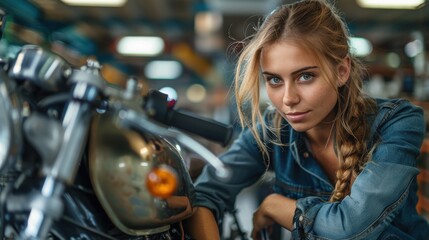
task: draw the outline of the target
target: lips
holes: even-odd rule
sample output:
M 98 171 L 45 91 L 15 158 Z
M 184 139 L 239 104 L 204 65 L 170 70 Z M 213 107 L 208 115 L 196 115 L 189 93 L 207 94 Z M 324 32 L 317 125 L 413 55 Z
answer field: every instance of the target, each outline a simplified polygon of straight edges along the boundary
M 309 111 L 305 112 L 294 112 L 285 114 L 286 118 L 290 121 L 295 122 L 303 121 L 307 115 L 308 115 Z

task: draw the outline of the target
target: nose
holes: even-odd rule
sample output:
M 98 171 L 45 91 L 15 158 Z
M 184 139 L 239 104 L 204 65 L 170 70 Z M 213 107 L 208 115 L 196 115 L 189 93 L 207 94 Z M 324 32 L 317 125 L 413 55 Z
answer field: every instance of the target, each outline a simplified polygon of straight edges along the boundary
M 291 106 L 296 104 L 299 103 L 300 99 L 298 92 L 296 88 L 293 84 L 286 84 L 284 85 L 283 104 L 284 104 L 288 106 Z

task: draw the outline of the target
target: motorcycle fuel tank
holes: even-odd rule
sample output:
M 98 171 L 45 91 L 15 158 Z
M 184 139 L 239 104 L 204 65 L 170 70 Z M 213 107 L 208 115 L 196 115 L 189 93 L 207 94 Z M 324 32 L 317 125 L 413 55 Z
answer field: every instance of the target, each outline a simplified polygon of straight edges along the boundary
M 184 160 L 177 148 L 166 139 L 146 133 L 142 133 L 129 129 L 123 128 L 115 124 L 115 113 L 105 113 L 95 116 L 90 132 L 89 167 L 91 181 L 97 197 L 109 217 L 116 227 L 128 235 L 147 235 L 168 230 L 170 224 L 180 221 L 190 216 L 193 211 L 193 202 L 194 188 Z M 153 174 L 161 174 L 160 184 L 156 185 Z M 163 172 L 170 176 L 162 180 Z

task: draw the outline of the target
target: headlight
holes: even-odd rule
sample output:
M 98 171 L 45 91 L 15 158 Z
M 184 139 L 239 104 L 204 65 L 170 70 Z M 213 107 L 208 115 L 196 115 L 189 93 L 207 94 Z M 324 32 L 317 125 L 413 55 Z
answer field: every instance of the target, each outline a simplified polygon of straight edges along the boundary
M 89 172 L 96 196 L 114 225 L 124 232 L 131 235 L 146 235 L 166 231 L 171 223 L 180 221 L 191 215 L 193 211 L 193 202 L 194 190 L 191 179 L 186 169 L 182 156 L 167 140 L 148 133 L 140 133 L 130 129 L 123 128 L 116 123 L 117 112 L 109 112 L 95 116 L 91 130 L 89 153 Z

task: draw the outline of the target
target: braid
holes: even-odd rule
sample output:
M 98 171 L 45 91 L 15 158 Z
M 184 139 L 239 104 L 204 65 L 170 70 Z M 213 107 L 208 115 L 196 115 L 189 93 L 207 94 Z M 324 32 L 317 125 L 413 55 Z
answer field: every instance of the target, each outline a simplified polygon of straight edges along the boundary
M 351 186 L 353 181 L 358 174 L 356 166 L 358 165 L 360 157 L 359 158 L 359 153 L 363 151 L 362 144 L 358 144 L 355 139 L 350 139 L 350 141 L 346 141 L 340 145 L 340 150 L 343 160 L 339 169 L 336 174 L 337 180 L 333 194 L 331 197 L 331 201 L 337 201 L 343 199 L 350 191 Z M 358 127 L 360 127 L 356 124 L 352 124 Z
M 337 181 L 332 195 L 330 201 L 337 201 L 342 199 L 350 193 L 351 187 L 356 177 L 360 172 L 364 165 L 368 160 L 366 143 L 368 132 L 365 110 L 368 106 L 366 102 L 367 100 L 359 96 L 355 104 L 351 105 L 350 104 L 347 111 L 355 112 L 351 115 L 349 120 L 339 121 L 337 123 L 337 149 L 340 163 L 340 167 L 336 174 Z

